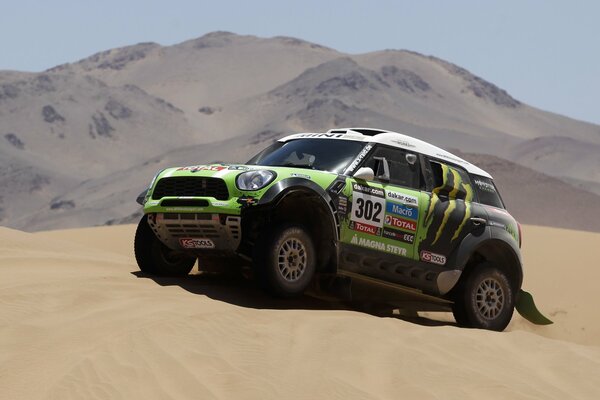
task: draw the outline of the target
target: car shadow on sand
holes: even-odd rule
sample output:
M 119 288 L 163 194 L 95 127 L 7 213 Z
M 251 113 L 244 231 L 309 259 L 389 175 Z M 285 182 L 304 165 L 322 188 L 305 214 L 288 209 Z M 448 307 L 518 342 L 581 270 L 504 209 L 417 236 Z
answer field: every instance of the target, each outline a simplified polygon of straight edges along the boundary
M 140 271 L 135 271 L 131 274 L 141 279 L 149 279 L 161 286 L 178 286 L 191 293 L 208 297 L 214 300 L 224 302 L 242 307 L 258 309 L 289 310 L 337 310 L 361 312 L 380 317 L 391 317 L 424 326 L 457 326 L 454 322 L 444 321 L 417 315 L 418 310 L 410 303 L 406 303 L 402 309 L 375 306 L 365 301 L 356 301 L 351 303 L 336 299 L 330 296 L 323 296 L 318 293 L 292 298 L 275 298 L 262 291 L 253 281 L 238 275 L 217 274 L 201 273 L 193 274 L 183 277 L 160 277 L 144 273 Z

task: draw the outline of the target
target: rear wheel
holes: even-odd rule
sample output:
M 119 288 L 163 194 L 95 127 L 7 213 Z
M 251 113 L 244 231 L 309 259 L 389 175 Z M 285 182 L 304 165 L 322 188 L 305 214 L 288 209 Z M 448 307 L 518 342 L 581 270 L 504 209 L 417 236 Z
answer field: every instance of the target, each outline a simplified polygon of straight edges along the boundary
M 254 262 L 255 275 L 261 285 L 271 293 L 280 297 L 290 297 L 300 295 L 307 289 L 314 275 L 316 267 L 316 255 L 312 239 L 306 230 L 298 225 L 285 225 L 272 229 L 264 234 L 255 249 Z
M 499 331 L 504 330 L 512 318 L 515 302 L 515 291 L 507 274 L 492 263 L 485 262 L 475 266 L 463 284 L 459 286 L 454 299 L 453 314 L 458 324 L 462 326 Z
M 164 245 L 156 236 L 148 224 L 147 219 L 147 215 L 144 215 L 138 225 L 136 232 L 134 244 L 135 257 L 139 267 L 142 272 L 154 275 L 163 276 L 184 276 L 188 274 L 194 266 L 197 258 L 173 250 Z

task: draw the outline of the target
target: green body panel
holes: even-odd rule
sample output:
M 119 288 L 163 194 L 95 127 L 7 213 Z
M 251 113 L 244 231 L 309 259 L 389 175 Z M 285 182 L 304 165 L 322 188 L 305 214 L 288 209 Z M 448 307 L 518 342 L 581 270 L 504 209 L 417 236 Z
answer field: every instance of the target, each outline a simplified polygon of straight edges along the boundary
M 241 198 L 251 198 L 260 200 L 270 187 L 287 178 L 301 178 L 309 180 L 317 184 L 325 190 L 338 176 L 334 173 L 307 169 L 283 167 L 234 165 L 226 164 L 213 164 L 211 165 L 202 165 L 165 169 L 156 177 L 148 191 L 144 204 L 144 213 L 213 213 L 235 215 L 241 215 L 241 204 L 237 201 Z M 219 178 L 223 180 L 227 186 L 229 193 L 229 200 L 219 200 L 212 197 L 166 197 L 162 199 L 152 200 L 152 193 L 158 181 L 166 177 L 204 177 Z M 276 173 L 275 179 L 262 189 L 255 191 L 244 191 L 237 188 L 236 179 L 239 174 L 254 169 L 268 170 Z M 206 199 L 210 205 L 206 207 L 164 207 L 160 205 L 161 200 L 170 199 Z
M 347 178 L 343 194 L 347 199 L 348 208 L 346 213 L 340 213 L 341 219 L 341 242 L 380 251 L 402 257 L 418 260 L 418 252 L 415 251 L 419 238 L 424 237 L 423 227 L 425 218 L 425 211 L 429 203 L 429 197 L 427 193 L 394 185 L 362 181 L 351 178 Z
M 211 164 L 166 169 L 160 172 L 151 183 L 143 200 L 143 210 L 152 228 L 163 243 L 171 248 L 191 252 L 199 256 L 204 253 L 236 255 L 241 241 L 241 216 L 244 208 L 270 203 L 288 189 L 297 190 L 300 185 L 318 192 L 332 207 L 336 207 L 339 220 L 339 241 L 334 245 L 348 248 L 358 254 L 367 253 L 362 249 L 374 250 L 380 253 L 370 253 L 370 259 L 384 259 L 383 255 L 398 256 L 387 276 L 397 275 L 398 267 L 419 265 L 423 271 L 433 271 L 440 276 L 464 264 L 457 261 L 460 257 L 467 259 L 476 245 L 489 238 L 510 243 L 519 256 L 520 231 L 516 221 L 506 210 L 480 204 L 466 172 L 435 160 L 441 170 L 441 181 L 435 184 L 431 192 L 417 190 L 386 183 L 360 180 L 330 172 L 303 168 L 226 164 Z M 152 193 L 161 179 L 170 177 L 219 178 L 228 188 L 228 199 L 222 200 L 211 197 L 190 197 L 178 196 L 153 199 Z M 274 179 L 264 187 L 255 191 L 240 190 L 235 182 L 239 175 L 250 170 L 266 170 L 275 173 Z M 515 308 L 527 319 L 538 324 L 552 323 L 538 312 L 530 295 L 520 290 Z M 204 200 L 209 204 L 203 207 L 183 206 L 161 206 L 164 200 Z M 364 280 L 373 272 L 382 273 L 386 266 L 379 264 L 377 268 L 366 263 L 359 272 Z M 362 151 L 351 165 L 357 167 L 373 146 L 369 144 L 366 151 Z M 313 183 L 305 185 L 298 184 L 300 178 Z M 345 185 L 338 194 L 340 180 L 345 180 Z M 341 264 L 340 272 L 350 273 Z M 431 293 L 439 293 L 433 289 L 429 288 Z M 328 193 L 318 190 L 315 184 L 322 189 Z M 384 282 L 394 281 L 385 277 Z M 435 179 L 439 181 L 439 169 Z M 337 254 L 341 259 L 342 249 Z

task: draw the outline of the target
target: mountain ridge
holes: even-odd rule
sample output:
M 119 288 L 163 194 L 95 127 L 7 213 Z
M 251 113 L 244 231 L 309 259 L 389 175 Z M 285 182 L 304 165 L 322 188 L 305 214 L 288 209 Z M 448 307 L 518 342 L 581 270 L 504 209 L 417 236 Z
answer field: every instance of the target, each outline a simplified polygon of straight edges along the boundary
M 263 141 L 271 141 L 276 135 L 302 131 L 322 131 L 338 126 L 368 126 L 402 132 L 445 148 L 458 148 L 467 153 L 488 153 L 579 186 L 591 181 L 588 189 L 600 195 L 600 160 L 594 151 L 600 144 L 600 127 L 537 109 L 514 98 L 503 89 L 457 65 L 438 58 L 406 50 L 385 50 L 361 54 L 347 54 L 300 39 L 285 37 L 262 38 L 228 32 L 215 32 L 170 46 L 148 42 L 95 53 L 76 62 L 63 64 L 39 73 L 0 71 L 0 183 L 3 187 L 0 223 L 23 229 L 48 229 L 68 224 L 101 224 L 107 220 L 118 221 L 133 213 L 122 196 L 138 178 L 142 189 L 149 177 L 138 175 L 137 169 L 149 159 L 160 159 L 181 147 L 212 148 L 210 153 L 199 151 L 193 163 L 227 159 L 240 152 L 227 146 L 258 149 Z M 105 184 L 118 194 L 107 193 L 108 205 L 101 205 L 85 192 L 86 184 L 98 194 Z M 129 186 L 109 185 L 112 173 L 127 181 Z M 68 222 L 56 213 L 82 216 Z M 101 207 L 107 214 L 97 217 L 93 207 Z

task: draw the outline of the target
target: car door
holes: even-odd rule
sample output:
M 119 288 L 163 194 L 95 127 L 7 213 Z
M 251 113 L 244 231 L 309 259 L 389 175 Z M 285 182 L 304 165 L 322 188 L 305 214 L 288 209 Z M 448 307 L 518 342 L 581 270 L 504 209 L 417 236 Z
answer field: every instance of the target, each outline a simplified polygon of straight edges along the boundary
M 428 174 L 431 178 L 431 190 L 427 208 L 422 210 L 423 220 L 416 238 L 415 254 L 423 262 L 445 266 L 449 257 L 457 246 L 467 234 L 483 232 L 487 215 L 483 208 L 472 202 L 474 193 L 468 173 L 459 167 L 435 160 L 427 160 L 424 164 Z
M 343 202 L 345 206 L 341 216 L 341 237 L 342 261 L 362 259 L 367 255 L 388 259 L 393 263 L 408 264 L 409 260 L 419 259 L 415 249 L 416 235 L 424 219 L 421 210 L 426 207 L 428 198 L 426 194 L 421 193 L 420 188 L 424 185 L 417 156 L 413 154 L 409 158 L 417 161 L 410 164 L 406 157 L 411 153 L 404 150 L 381 145 L 377 145 L 373 151 L 366 158 L 362 165 L 377 171 L 378 164 L 385 158 L 389 167 L 389 181 L 376 178 L 368 181 L 351 177 L 347 178 Z M 371 273 L 369 265 L 361 265 L 356 272 Z

